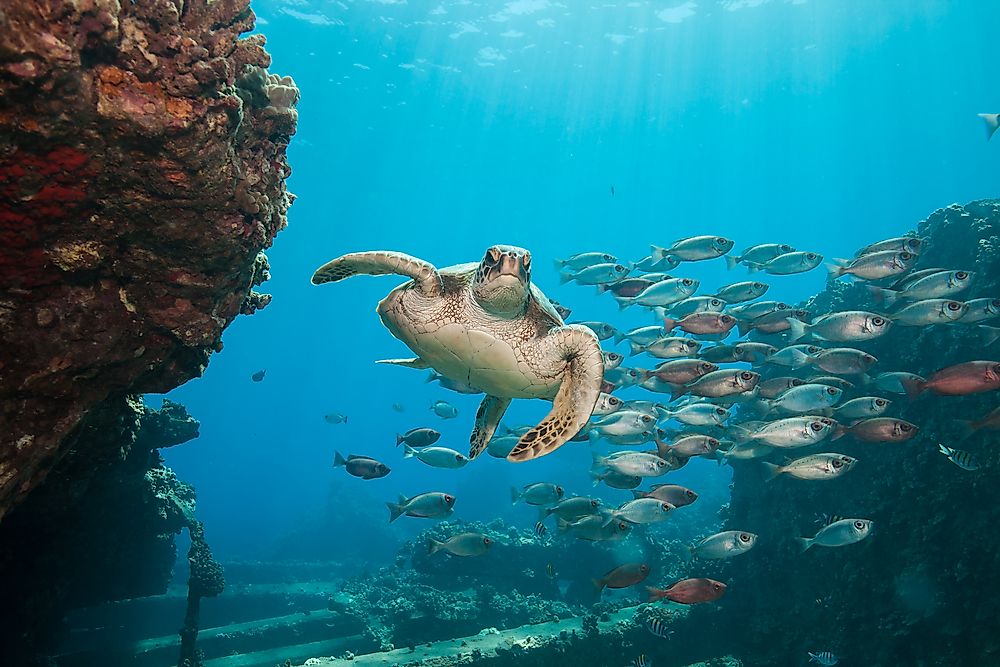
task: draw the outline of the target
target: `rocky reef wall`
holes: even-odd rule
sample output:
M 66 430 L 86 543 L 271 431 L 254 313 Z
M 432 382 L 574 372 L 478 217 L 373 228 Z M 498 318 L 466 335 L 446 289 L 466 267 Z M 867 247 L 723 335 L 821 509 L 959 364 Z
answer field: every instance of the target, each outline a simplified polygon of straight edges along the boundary
M 252 312 L 270 300 L 252 289 L 267 277 L 267 260 L 260 254 L 284 225 L 292 196 L 285 190 L 287 142 L 295 130 L 297 91 L 290 79 L 267 74 L 268 58 L 261 35 L 239 38 L 255 24 L 248 0 L 152 0 L 136 3 L 113 0 L 9 0 L 0 9 L 0 518 L 33 490 L 67 451 L 67 436 L 109 395 L 167 391 L 201 373 L 211 352 L 219 348 L 221 332 L 238 314 Z
M 983 430 L 964 440 L 956 418 L 978 419 L 998 405 L 995 392 L 961 397 L 926 395 L 912 401 L 895 394 L 890 412 L 921 427 L 916 438 L 902 443 L 864 443 L 847 436 L 822 448 L 856 457 L 860 462 L 849 474 L 830 482 L 809 482 L 783 477 L 767 483 L 759 464 L 734 462 L 733 495 L 725 526 L 757 532 L 762 536 L 754 552 L 729 564 L 729 590 L 721 605 L 725 618 L 716 619 L 720 641 L 732 641 L 738 655 L 754 655 L 754 665 L 796 665 L 806 651 L 832 650 L 844 663 L 874 665 L 1000 665 L 1000 600 L 992 593 L 1000 582 L 1000 551 L 996 547 L 995 494 L 1000 485 L 1000 442 L 995 431 Z M 1000 201 L 990 200 L 941 208 L 919 224 L 915 233 L 931 241 L 917 268 L 941 267 L 977 271 L 976 283 L 962 298 L 1000 297 Z M 998 346 L 984 347 L 983 330 L 966 324 L 925 327 L 896 327 L 880 339 L 859 346 L 879 359 L 871 372 L 910 371 L 926 377 L 941 367 L 977 359 L 1000 359 Z M 859 544 L 833 549 L 815 548 L 800 554 L 794 537 L 815 535 L 820 514 L 874 519 L 875 535 Z M 859 309 L 879 311 L 864 285 L 833 282 L 806 307 L 816 312 Z M 938 442 L 969 451 L 980 460 L 980 470 L 962 471 L 938 452 Z

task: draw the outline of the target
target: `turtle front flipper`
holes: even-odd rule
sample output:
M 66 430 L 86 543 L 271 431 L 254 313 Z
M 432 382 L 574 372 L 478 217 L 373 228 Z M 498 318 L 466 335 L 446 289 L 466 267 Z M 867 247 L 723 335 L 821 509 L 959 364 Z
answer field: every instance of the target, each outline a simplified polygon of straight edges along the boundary
M 351 253 L 330 261 L 317 269 L 312 276 L 311 282 L 316 285 L 339 281 L 358 274 L 377 275 L 396 274 L 406 276 L 413 279 L 418 289 L 427 296 L 439 296 L 442 292 L 442 284 L 440 274 L 432 264 L 418 258 L 402 253 L 390 251 L 367 251 L 369 252 Z
M 474 459 L 487 447 L 512 399 L 487 395 L 480 404 L 475 421 L 475 425 L 470 440 L 470 446 L 469 459 Z
M 591 330 L 581 325 L 570 325 L 553 329 L 540 343 L 543 354 L 565 363 L 565 369 L 559 389 L 553 401 L 553 407 L 549 414 L 536 426 L 523 435 L 507 457 L 511 462 L 522 462 L 548 454 L 564 444 L 577 434 L 589 420 L 601 390 L 604 372 L 604 364 L 598 339 Z
M 424 360 L 418 357 L 413 358 L 385 359 L 374 362 L 378 364 L 396 365 L 416 369 L 426 369 L 431 368 L 430 364 Z

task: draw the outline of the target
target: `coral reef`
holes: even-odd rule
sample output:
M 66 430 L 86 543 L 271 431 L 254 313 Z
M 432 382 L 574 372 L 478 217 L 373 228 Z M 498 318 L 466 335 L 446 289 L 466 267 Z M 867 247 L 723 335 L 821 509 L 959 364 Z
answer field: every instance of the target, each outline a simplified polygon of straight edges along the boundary
M 895 394 L 891 412 L 921 427 L 918 437 L 901 444 L 872 444 L 846 437 L 831 444 L 832 449 L 860 459 L 852 473 L 835 482 L 811 483 L 786 478 L 766 483 L 758 465 L 734 463 L 733 499 L 726 520 L 727 527 L 755 531 L 762 536 L 754 552 L 729 565 L 730 587 L 714 623 L 729 630 L 719 640 L 753 658 L 754 665 L 788 665 L 800 660 L 807 650 L 831 650 L 845 662 L 879 666 L 919 664 L 952 665 L 1000 663 L 1000 601 L 991 593 L 1000 570 L 1000 552 L 995 547 L 995 523 L 991 512 L 1000 480 L 1000 450 L 996 432 L 982 431 L 963 441 L 955 418 L 976 419 L 997 406 L 995 393 L 960 397 L 924 396 L 912 402 Z M 931 241 L 917 268 L 942 267 L 977 271 L 978 279 L 963 299 L 1000 296 L 1000 201 L 978 201 L 940 209 L 919 224 L 916 234 Z M 918 328 L 896 327 L 884 337 L 859 346 L 878 357 L 873 372 L 906 370 L 926 376 L 938 368 L 972 359 L 1000 359 L 999 347 L 984 348 L 979 327 L 961 324 Z M 818 528 L 815 517 L 823 514 L 874 519 L 876 526 L 874 538 L 849 547 L 798 552 L 793 537 L 813 535 Z M 863 285 L 835 282 L 811 304 L 819 312 L 856 309 L 879 310 Z M 973 452 L 983 466 L 977 471 L 963 471 L 936 451 L 939 442 Z
M 259 254 L 285 225 L 292 198 L 283 185 L 290 172 L 284 152 L 296 125 L 297 90 L 291 79 L 266 73 L 269 60 L 260 35 L 239 38 L 255 24 L 248 0 L 53 1 L 9 0 L 0 13 L 0 247 L 0 492 L 0 518 L 33 491 L 71 449 L 69 436 L 109 395 L 167 391 L 201 373 L 211 352 L 220 348 L 221 331 L 237 316 L 266 306 L 271 297 L 250 290 L 268 277 L 266 258 Z

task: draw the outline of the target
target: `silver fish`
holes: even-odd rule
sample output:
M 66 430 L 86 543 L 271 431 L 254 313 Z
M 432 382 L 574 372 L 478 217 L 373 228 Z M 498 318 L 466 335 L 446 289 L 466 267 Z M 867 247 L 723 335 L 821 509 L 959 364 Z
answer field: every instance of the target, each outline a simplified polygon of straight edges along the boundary
M 855 257 L 859 257 L 876 253 L 890 251 L 903 252 L 907 252 L 914 255 L 919 255 L 924 249 L 926 245 L 926 240 L 914 237 L 896 237 L 871 244 L 860 249 L 855 253 Z
M 796 386 L 799 386 L 806 383 L 806 381 L 795 377 L 784 376 L 769 379 L 761 382 L 758 385 L 759 393 L 762 398 L 775 398 L 783 392 Z
M 913 386 L 921 385 L 927 381 L 919 375 L 907 372 L 885 372 L 875 376 L 870 380 L 875 387 L 883 391 L 900 394 L 907 394 L 907 385 Z
M 671 504 L 655 498 L 638 498 L 623 504 L 611 513 L 605 521 L 623 520 L 633 524 L 650 524 L 664 521 L 668 518 L 669 514 L 675 507 Z
M 891 308 L 898 300 L 915 300 L 953 297 L 967 289 L 975 277 L 975 273 L 961 270 L 955 271 L 942 271 L 928 275 L 905 285 L 902 289 L 896 290 L 872 287 L 870 289 L 875 300 Z
M 779 475 L 784 474 L 803 480 L 822 480 L 833 479 L 843 474 L 852 468 L 857 461 L 852 457 L 836 453 L 820 453 L 800 458 L 780 466 L 765 462 L 764 465 L 767 471 L 768 479 L 772 479 Z
M 594 469 L 604 467 L 624 475 L 644 477 L 654 477 L 664 475 L 667 471 L 667 463 L 657 455 L 643 452 L 624 452 L 619 455 L 605 457 L 596 453 L 592 453 Z
M 623 362 L 625 358 L 623 354 L 611 351 L 602 351 L 602 358 L 606 369 L 614 369 L 619 367 Z
M 968 309 L 966 313 L 961 319 L 962 324 L 971 323 L 976 323 L 995 318 L 1000 315 L 1000 299 L 984 298 L 970 300 L 966 302 Z
M 645 352 L 659 359 L 669 359 L 694 356 L 699 350 L 702 344 L 698 341 L 689 338 L 666 336 L 641 347 L 634 342 L 630 342 L 631 356 Z
M 760 378 L 759 374 L 755 372 L 736 369 L 723 369 L 708 373 L 691 383 L 684 386 L 684 391 L 697 396 L 710 397 L 720 397 L 747 392 L 755 388 Z
M 759 244 L 746 248 L 739 256 L 728 255 L 726 258 L 727 269 L 731 270 L 741 263 L 748 265 L 765 263 L 781 255 L 796 252 L 792 246 L 785 244 Z
M 328 423 L 333 424 L 348 423 L 348 416 L 342 414 L 336 413 L 329 413 L 324 416 L 324 420 Z
M 768 403 L 769 410 L 796 414 L 800 414 L 823 410 L 835 406 L 842 396 L 843 391 L 838 388 L 821 384 L 808 383 L 789 389 Z
M 633 435 L 647 430 L 655 426 L 656 419 L 645 412 L 621 410 L 601 418 L 592 424 L 592 431 L 599 431 L 603 435 Z
M 456 498 L 449 494 L 438 492 L 428 492 L 410 498 L 400 495 L 397 503 L 386 503 L 390 513 L 389 523 L 393 522 L 401 515 L 420 518 L 442 518 L 451 515 Z
M 556 259 L 555 262 L 556 269 L 560 271 L 566 269 L 573 271 L 578 271 L 599 264 L 613 264 L 617 263 L 617 258 L 613 255 L 607 253 L 597 252 L 583 252 L 564 259 Z
M 572 281 L 582 285 L 594 285 L 612 283 L 628 275 L 630 269 L 622 264 L 612 263 L 601 263 L 576 271 L 565 271 L 560 273 L 560 283 L 563 284 Z
M 650 255 L 643 258 L 636 263 L 635 268 L 640 271 L 648 273 L 652 273 L 670 271 L 675 268 L 680 264 L 680 260 L 676 257 L 668 256 L 662 257 L 657 259 Z
M 602 392 L 599 396 L 591 416 L 599 417 L 611 414 L 622 408 L 624 401 L 610 394 Z
M 622 520 L 605 524 L 605 517 L 598 515 L 587 515 L 571 521 L 561 518 L 556 519 L 560 534 L 569 534 L 578 539 L 590 541 L 618 541 L 624 539 L 631 532 L 632 524 Z
M 661 326 L 657 325 L 641 327 L 625 333 L 623 337 L 634 343 L 643 346 L 647 345 L 667 335 L 665 329 Z
M 606 322 L 594 321 L 578 321 L 571 324 L 578 324 L 586 327 L 590 329 L 594 332 L 598 339 L 602 341 L 614 338 L 615 342 L 619 342 L 623 336 L 614 326 Z
M 501 436 L 494 436 L 489 442 L 487 446 L 487 453 L 494 458 L 506 459 L 506 458 L 517 444 L 521 436 L 513 435 L 503 435 Z
M 727 559 L 747 552 L 755 545 L 758 535 L 744 531 L 725 531 L 710 536 L 689 547 L 691 558 L 712 559 Z
M 978 469 L 981 466 L 975 457 L 966 451 L 951 448 L 939 443 L 939 452 L 947 457 L 953 463 L 964 470 L 973 471 Z
M 482 390 L 465 383 L 448 378 L 432 370 L 425 381 L 427 383 L 437 381 L 440 386 L 458 393 L 469 394 L 479 394 L 484 392 Z
M 808 344 L 797 344 L 783 348 L 772 354 L 766 359 L 766 363 L 778 365 L 793 368 L 797 368 L 807 364 L 811 355 L 815 355 L 823 351 L 820 347 Z
M 403 458 L 416 458 L 422 462 L 432 467 L 451 469 L 463 468 L 470 460 L 464 455 L 452 449 L 432 446 L 423 448 L 419 450 L 404 444 L 404 453 Z
M 870 535 L 874 524 L 871 520 L 863 519 L 855 519 L 847 518 L 830 524 L 822 529 L 813 538 L 797 537 L 803 552 L 813 545 L 828 547 L 836 547 L 848 545 L 861 541 Z
M 968 311 L 968 305 L 963 302 L 945 299 L 926 299 L 913 302 L 900 309 L 893 312 L 892 317 L 894 324 L 905 326 L 921 326 L 950 323 L 961 320 Z
M 883 414 L 891 404 L 891 400 L 879 397 L 867 396 L 853 399 L 836 408 L 835 413 L 838 418 L 844 420 L 865 419 L 879 416 Z
M 730 417 L 730 412 L 725 408 L 709 403 L 699 403 L 685 406 L 667 412 L 667 416 L 688 425 L 697 426 L 720 426 Z
M 750 272 L 763 271 L 772 275 L 789 275 L 807 272 L 813 269 L 823 261 L 823 255 L 812 252 L 791 252 L 776 257 L 766 262 L 747 264 Z
M 438 400 L 431 404 L 430 410 L 443 419 L 450 419 L 458 417 L 458 411 L 456 407 L 446 401 Z
M 868 371 L 878 360 L 872 355 L 853 348 L 828 348 L 809 355 L 807 359 L 809 363 L 829 373 L 847 375 L 859 375 Z
M 892 324 L 891 320 L 881 315 L 864 311 L 843 311 L 822 316 L 814 320 L 810 325 L 795 319 L 789 319 L 790 331 L 790 341 L 795 341 L 807 335 L 826 341 L 837 342 L 860 341 L 870 340 L 885 334 L 890 328 Z
M 442 551 L 460 557 L 479 556 L 485 554 L 493 544 L 493 540 L 489 537 L 480 533 L 470 533 L 457 534 L 444 541 L 439 541 L 429 537 L 428 550 L 429 555 Z
M 906 251 L 887 250 L 863 255 L 851 260 L 833 259 L 828 268 L 831 276 L 835 278 L 850 276 L 865 280 L 879 280 L 902 274 L 909 270 L 914 265 L 918 258 L 916 254 Z
M 832 433 L 833 429 L 832 425 L 817 417 L 809 416 L 787 418 L 768 423 L 749 434 L 745 441 L 758 441 L 773 447 L 786 448 L 793 448 L 811 445 L 821 441 Z
M 559 518 L 568 521 L 575 521 L 585 516 L 598 514 L 602 503 L 599 499 L 582 496 L 576 496 L 561 500 L 553 505 L 542 510 L 542 518 L 554 514 Z
M 674 278 L 658 282 L 650 286 L 634 297 L 618 297 L 617 299 L 620 309 L 624 309 L 632 305 L 639 305 L 648 307 L 667 306 L 683 301 L 694 294 L 700 285 L 700 281 L 688 278 Z
M 783 302 L 775 301 L 759 301 L 729 308 L 727 312 L 740 320 L 747 321 L 751 321 L 769 313 L 779 310 L 790 309 L 789 305 Z
M 682 239 L 677 241 L 667 248 L 651 245 L 651 257 L 657 260 L 669 256 L 685 261 L 698 261 L 710 259 L 722 256 L 729 252 L 734 245 L 734 241 L 725 237 L 705 236 L 699 236 Z
M 769 287 L 766 283 L 755 281 L 745 281 L 727 285 L 718 289 L 714 296 L 724 301 L 728 304 L 736 304 L 754 300 L 761 297 L 768 291 Z
M 558 502 L 563 498 L 564 490 L 561 486 L 550 483 L 539 482 L 528 485 L 519 490 L 513 487 L 511 489 L 511 500 L 513 505 L 523 500 L 528 505 L 543 506 L 552 505 Z
M 690 297 L 673 305 L 669 309 L 669 316 L 673 319 L 679 320 L 691 314 L 705 312 L 717 313 L 722 311 L 727 304 L 722 300 L 716 297 L 708 296 L 701 296 L 699 297 Z

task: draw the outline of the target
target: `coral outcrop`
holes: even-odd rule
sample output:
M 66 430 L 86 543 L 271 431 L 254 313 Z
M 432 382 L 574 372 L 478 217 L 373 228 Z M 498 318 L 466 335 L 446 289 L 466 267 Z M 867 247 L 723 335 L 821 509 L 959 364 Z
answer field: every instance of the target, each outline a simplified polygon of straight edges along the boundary
M 785 665 L 798 663 L 806 651 L 831 650 L 846 662 L 878 666 L 913 664 L 957 665 L 1000 664 L 1000 600 L 993 594 L 1000 570 L 1000 550 L 996 549 L 995 490 L 1000 487 L 1000 442 L 995 431 L 981 431 L 965 440 L 955 418 L 977 419 L 998 405 L 996 392 L 960 397 L 927 395 L 913 401 L 894 394 L 891 413 L 920 426 L 919 436 L 904 443 L 866 443 L 847 437 L 825 445 L 822 451 L 838 451 L 860 460 L 851 473 L 831 482 L 810 482 L 782 478 L 767 483 L 758 464 L 734 462 L 733 496 L 726 527 L 757 532 L 762 537 L 754 551 L 729 565 L 730 588 L 713 623 L 728 630 L 717 637 L 740 654 L 754 656 L 754 665 Z M 915 233 L 931 242 L 916 268 L 942 267 L 975 271 L 978 279 L 963 298 L 1000 297 L 1000 201 L 979 201 L 940 209 L 919 224 Z M 871 372 L 908 371 L 925 376 L 942 367 L 976 359 L 1000 359 L 1000 346 L 984 347 L 984 330 L 974 325 L 955 324 L 926 327 L 894 327 L 886 336 L 861 346 L 879 359 Z M 821 514 L 874 519 L 876 533 L 866 541 L 845 548 L 798 550 L 794 537 L 815 535 Z M 817 312 L 858 309 L 879 310 L 864 286 L 834 282 L 807 307 Z M 938 452 L 938 442 L 969 451 L 981 461 L 980 470 L 961 470 Z
M 297 90 L 291 79 L 266 73 L 269 60 L 260 35 L 241 38 L 255 23 L 248 0 L 150 0 L 136 3 L 113 0 L 9 0 L 0 15 L 0 518 L 36 488 L 70 449 L 68 437 L 108 396 L 165 391 L 201 374 L 211 352 L 220 348 L 221 331 L 238 315 L 264 307 L 271 297 L 251 290 L 267 277 L 267 261 L 260 253 L 285 225 L 292 196 L 284 189 L 289 170 L 284 151 L 296 125 Z

